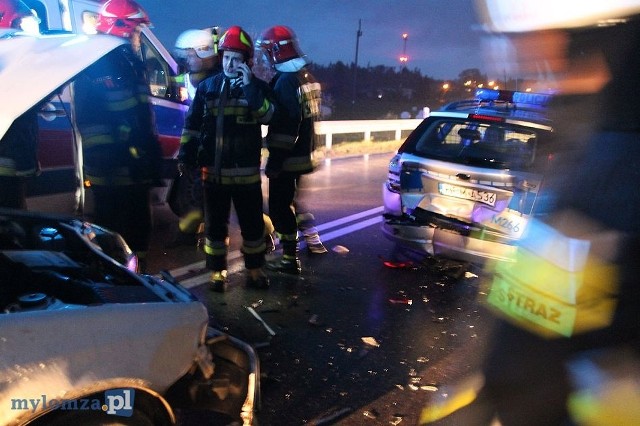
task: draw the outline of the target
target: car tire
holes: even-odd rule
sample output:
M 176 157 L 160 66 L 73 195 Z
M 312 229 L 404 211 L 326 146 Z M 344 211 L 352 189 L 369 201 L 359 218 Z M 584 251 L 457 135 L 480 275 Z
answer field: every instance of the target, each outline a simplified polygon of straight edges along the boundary
M 102 426 L 106 425 L 113 426 L 154 426 L 154 422 L 147 414 L 135 409 L 130 417 L 121 417 L 107 414 L 101 411 L 79 412 L 69 412 L 64 415 L 53 418 L 47 416 L 32 424 L 37 425 L 60 426 L 76 425 L 89 426 Z M 41 424 L 39 421 L 43 421 Z

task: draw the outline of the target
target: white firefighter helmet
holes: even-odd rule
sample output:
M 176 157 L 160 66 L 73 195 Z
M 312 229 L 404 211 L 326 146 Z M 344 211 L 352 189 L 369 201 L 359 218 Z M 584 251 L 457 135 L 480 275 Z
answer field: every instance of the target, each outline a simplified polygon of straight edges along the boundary
M 194 29 L 190 29 L 181 33 L 176 40 L 175 47 L 176 55 L 180 57 L 184 57 L 189 49 L 193 49 L 198 57 L 202 59 L 208 58 L 214 56 L 217 52 L 213 33 L 206 30 Z

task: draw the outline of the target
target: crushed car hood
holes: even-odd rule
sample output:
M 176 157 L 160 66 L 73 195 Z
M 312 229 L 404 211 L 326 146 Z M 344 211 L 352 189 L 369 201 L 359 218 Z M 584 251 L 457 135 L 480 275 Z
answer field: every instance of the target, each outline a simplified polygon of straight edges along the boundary
M 67 34 L 39 36 L 28 36 L 5 30 L 0 30 L 0 93 L 2 93 L 2 106 L 0 110 L 0 138 L 4 135 L 14 120 L 33 106 L 44 100 L 75 76 L 106 54 L 127 41 L 117 37 L 104 35 L 75 35 Z
M 148 388 L 161 393 L 187 372 L 197 358 L 203 330 L 208 320 L 206 308 L 199 302 L 185 303 L 116 304 L 49 311 L 36 311 L 0 315 L 0 404 L 3 408 L 0 414 L 0 424 L 11 424 L 22 415 L 29 415 L 43 407 L 30 406 L 25 409 L 9 409 L 16 400 L 39 401 L 43 398 L 62 400 L 75 398 L 80 390 L 92 387 L 97 391 L 103 391 L 111 386 Z

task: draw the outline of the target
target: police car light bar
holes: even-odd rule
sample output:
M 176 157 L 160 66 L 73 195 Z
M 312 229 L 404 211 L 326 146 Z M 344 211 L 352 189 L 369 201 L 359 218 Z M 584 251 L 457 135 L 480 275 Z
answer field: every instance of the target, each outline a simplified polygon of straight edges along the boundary
M 499 101 L 512 103 L 520 107 L 541 108 L 546 106 L 550 101 L 553 95 L 536 93 L 503 90 L 485 89 L 477 89 L 475 95 L 476 99 L 482 101 Z

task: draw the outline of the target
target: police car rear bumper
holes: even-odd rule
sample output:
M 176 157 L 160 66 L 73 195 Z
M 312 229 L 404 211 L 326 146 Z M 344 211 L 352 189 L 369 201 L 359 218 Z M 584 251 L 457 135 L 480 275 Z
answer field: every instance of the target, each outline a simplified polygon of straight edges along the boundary
M 501 235 L 490 231 L 478 232 L 465 229 L 456 221 L 441 217 L 436 221 L 425 222 L 416 220 L 407 216 L 393 216 L 386 213 L 381 227 L 384 236 L 389 240 L 398 244 L 432 255 L 438 255 L 454 259 L 480 264 L 490 260 L 511 261 L 514 257 L 516 247 L 512 241 L 504 239 Z

